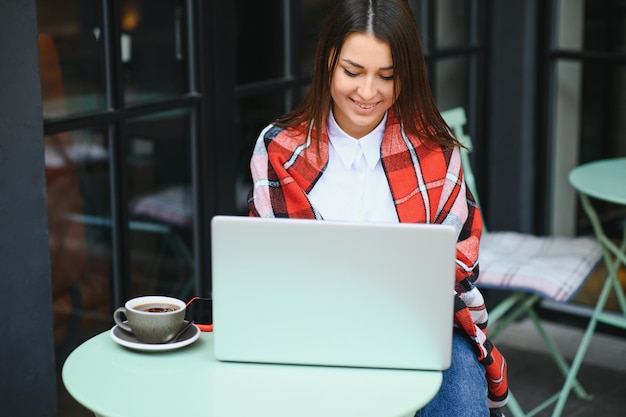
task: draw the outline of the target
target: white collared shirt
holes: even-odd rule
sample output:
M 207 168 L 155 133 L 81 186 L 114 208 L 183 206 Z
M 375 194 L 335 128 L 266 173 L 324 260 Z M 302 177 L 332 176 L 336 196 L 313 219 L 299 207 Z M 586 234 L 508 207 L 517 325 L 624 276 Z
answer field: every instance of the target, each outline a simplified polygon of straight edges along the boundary
M 329 141 L 329 158 L 328 165 L 322 175 L 309 194 L 310 201 L 326 220 L 398 223 L 398 219 L 388 182 L 381 163 L 380 150 L 385 130 L 387 114 L 373 131 L 359 139 L 355 139 L 344 132 L 337 123 L 331 111 L 328 119 L 327 130 Z

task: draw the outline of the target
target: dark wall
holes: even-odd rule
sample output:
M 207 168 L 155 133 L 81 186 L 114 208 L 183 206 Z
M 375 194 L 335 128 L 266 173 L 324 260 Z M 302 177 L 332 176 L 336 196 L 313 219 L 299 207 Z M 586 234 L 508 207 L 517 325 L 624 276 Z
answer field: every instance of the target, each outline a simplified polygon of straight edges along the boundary
M 489 63 L 490 71 L 489 92 L 486 121 L 489 140 L 486 172 L 488 228 L 492 230 L 512 230 L 528 232 L 535 232 L 534 206 L 537 166 L 535 147 L 536 143 L 536 99 L 537 25 L 539 21 L 537 14 L 537 0 L 492 1 L 490 48 L 491 54 Z
M 51 286 L 50 281 L 45 200 L 43 131 L 37 43 L 36 0 L 0 0 L 0 113 L 0 220 L 1 224 L 0 243 L 0 309 L 2 342 L 0 342 L 0 414 L 15 417 L 56 416 L 56 387 L 52 327 Z

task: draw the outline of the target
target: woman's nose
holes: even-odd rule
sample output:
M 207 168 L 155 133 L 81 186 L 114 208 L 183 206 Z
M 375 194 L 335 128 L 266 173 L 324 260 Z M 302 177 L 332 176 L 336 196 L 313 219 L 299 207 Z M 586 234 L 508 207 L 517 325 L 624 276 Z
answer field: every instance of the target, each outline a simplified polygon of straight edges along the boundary
M 358 91 L 359 95 L 366 101 L 372 99 L 376 94 L 375 84 L 372 77 L 363 77 L 360 85 Z

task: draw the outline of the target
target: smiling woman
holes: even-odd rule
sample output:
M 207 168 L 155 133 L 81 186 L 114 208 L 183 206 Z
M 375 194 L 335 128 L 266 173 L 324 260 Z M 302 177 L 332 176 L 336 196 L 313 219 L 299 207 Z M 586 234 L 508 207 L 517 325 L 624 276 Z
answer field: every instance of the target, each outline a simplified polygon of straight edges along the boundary
M 406 0 L 341 0 L 336 3 L 321 31 L 311 89 L 301 105 L 292 112 L 281 117 L 261 132 L 252 155 L 251 170 L 254 186 L 248 200 L 251 216 L 337 220 L 351 222 L 381 222 L 424 223 L 453 225 L 457 232 L 455 313 L 451 368 L 443 372 L 443 385 L 433 400 L 415 415 L 423 417 L 460 415 L 470 417 L 499 416 L 508 394 L 505 360 L 484 333 L 487 316 L 482 296 L 473 283 L 478 275 L 478 252 L 482 223 L 478 207 L 464 180 L 460 159 L 460 144 L 442 118 L 435 104 L 427 79 L 424 58 L 417 26 Z M 441 329 L 447 333 L 454 326 Z

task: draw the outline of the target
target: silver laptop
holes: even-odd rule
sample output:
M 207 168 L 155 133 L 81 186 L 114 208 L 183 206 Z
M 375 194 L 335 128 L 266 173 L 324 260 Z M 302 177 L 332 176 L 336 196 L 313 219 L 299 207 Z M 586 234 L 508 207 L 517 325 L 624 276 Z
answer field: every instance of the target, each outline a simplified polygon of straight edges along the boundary
M 451 354 L 456 237 L 453 227 L 443 225 L 355 223 L 309 220 L 217 216 L 212 219 L 212 281 L 214 340 L 214 352 L 217 360 L 228 361 L 427 370 L 441 370 L 449 367 Z

